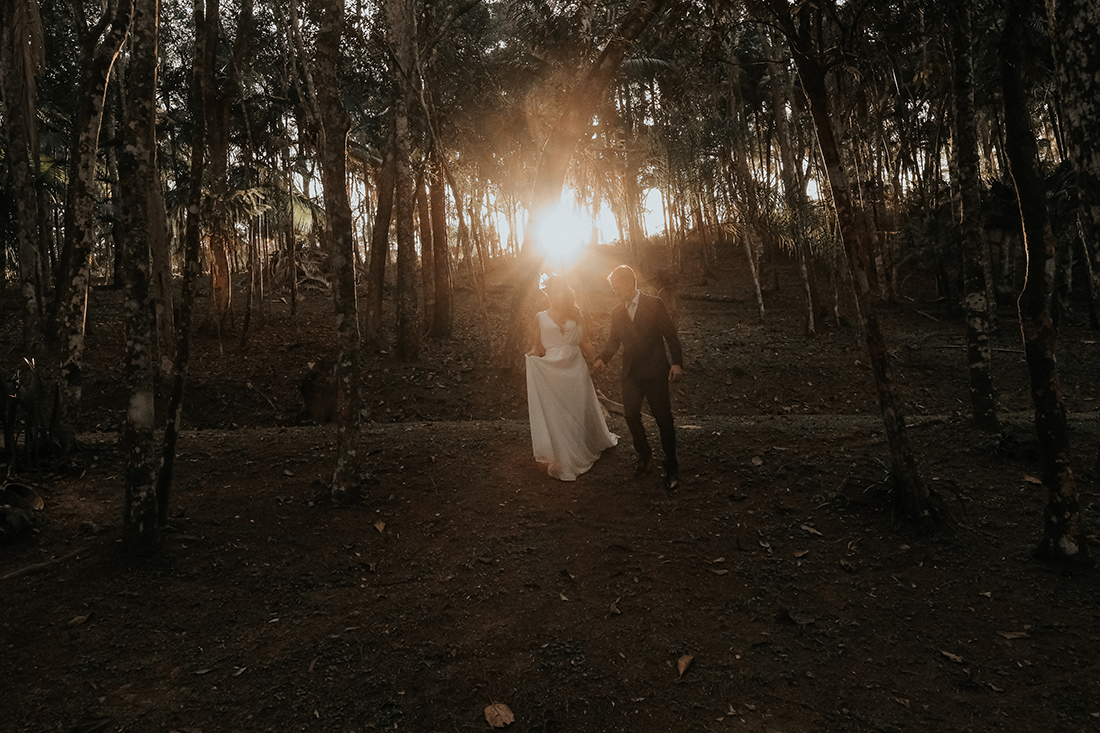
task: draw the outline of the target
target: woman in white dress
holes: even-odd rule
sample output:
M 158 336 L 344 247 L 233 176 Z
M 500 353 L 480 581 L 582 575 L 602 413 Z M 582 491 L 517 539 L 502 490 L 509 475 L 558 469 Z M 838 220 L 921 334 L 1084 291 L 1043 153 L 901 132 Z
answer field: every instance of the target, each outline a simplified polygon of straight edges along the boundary
M 531 351 L 526 356 L 526 369 L 529 412 L 534 458 L 540 464 L 544 464 L 549 475 L 564 481 L 571 481 L 591 468 L 604 449 L 617 445 L 617 437 L 609 431 L 589 373 L 586 357 L 590 360 L 596 356 L 584 328 L 581 313 L 575 302 L 575 294 L 563 276 L 551 274 L 542 287 L 550 302 L 549 308 L 536 314 L 536 334 Z

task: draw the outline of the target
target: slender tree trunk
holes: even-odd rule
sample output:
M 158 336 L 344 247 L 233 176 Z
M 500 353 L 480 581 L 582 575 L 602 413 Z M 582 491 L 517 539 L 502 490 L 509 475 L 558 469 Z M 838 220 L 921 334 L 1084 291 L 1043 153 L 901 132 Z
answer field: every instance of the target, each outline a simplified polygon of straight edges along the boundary
M 1050 310 L 1054 272 L 1054 239 L 1050 227 L 1043 184 L 1038 172 L 1037 146 L 1028 111 L 1019 49 L 1026 44 L 1022 3 L 1010 0 L 1000 50 L 1005 126 L 1005 148 L 1019 203 L 1027 261 L 1027 277 L 1018 302 L 1025 357 L 1028 365 L 1040 450 L 1041 478 L 1047 493 L 1043 537 L 1037 549 L 1039 556 L 1063 560 L 1085 560 L 1088 555 L 1077 483 L 1070 461 L 1067 417 L 1056 364 L 1056 333 Z
M 878 290 L 873 271 L 873 235 L 865 212 L 857 210 L 853 204 L 853 191 L 850 185 L 832 123 L 825 68 L 818 59 L 811 30 L 816 24 L 816 8 L 799 5 L 796 21 L 786 0 L 769 0 L 769 5 L 788 39 L 813 121 L 845 252 L 853 275 L 855 297 L 865 335 L 869 358 L 883 416 L 897 498 L 905 514 L 922 528 L 932 529 L 946 518 L 921 478 L 905 428 L 904 414 L 894 387 L 886 343 L 877 314 Z
M 126 120 L 119 163 L 124 205 L 122 220 L 123 240 L 129 250 L 126 270 L 127 306 L 125 378 L 130 396 L 123 439 L 127 460 L 125 473 L 126 495 L 123 529 L 124 546 L 131 558 L 147 555 L 160 545 L 158 498 L 155 487 L 157 461 L 153 435 L 155 415 L 151 351 L 153 343 L 153 305 L 150 300 L 151 186 L 160 186 L 156 165 L 155 101 L 158 31 L 158 0 L 136 0 L 131 33 L 131 62 L 129 67 Z
M 56 294 L 61 340 L 61 361 L 60 374 L 62 417 L 70 425 L 75 424 L 80 414 L 86 317 L 90 279 L 91 257 L 96 238 L 94 190 L 97 158 L 107 85 L 112 66 L 128 30 L 132 9 L 132 2 L 114 2 L 107 7 L 103 17 L 93 29 L 86 29 L 83 13 L 78 11 L 75 20 L 80 35 L 82 75 L 79 102 L 74 118 L 60 278 Z
M 35 80 L 44 63 L 41 23 L 37 3 L 32 0 L 0 0 L 0 81 L 4 103 L 8 158 L 15 198 L 20 287 L 23 304 L 23 352 L 28 358 L 37 358 L 43 345 L 40 299 L 42 242 L 45 236 L 39 226 L 38 153 Z M 15 29 L 23 29 L 27 34 L 27 38 L 16 38 Z
M 413 236 L 413 210 L 414 198 L 409 125 L 409 104 L 413 91 L 410 79 L 416 67 L 416 18 L 411 0 L 390 0 L 386 5 L 395 60 L 398 67 L 394 108 L 396 170 L 395 183 L 397 251 L 397 266 L 396 303 L 397 319 L 395 352 L 401 361 L 415 361 L 420 357 L 420 331 L 416 282 L 417 260 Z
M 337 366 L 336 375 L 338 390 L 336 417 L 337 429 L 336 464 L 331 487 L 333 500 L 340 503 L 358 499 L 361 490 L 359 474 L 358 447 L 361 428 L 360 406 L 360 336 L 356 300 L 353 219 L 348 192 L 346 161 L 350 120 L 341 99 L 336 74 L 339 63 L 339 50 L 344 21 L 343 0 L 316 0 L 324 11 L 317 37 L 314 77 L 321 123 L 321 160 L 323 192 L 328 225 L 327 237 L 336 323 Z
M 960 218 L 959 237 L 964 268 L 968 374 L 973 419 L 977 427 L 988 432 L 999 430 L 989 339 L 991 333 L 987 283 L 983 264 L 984 234 L 981 219 L 981 209 L 978 146 L 974 110 L 974 91 L 972 79 L 972 54 L 973 37 L 970 8 L 965 4 L 956 5 L 951 21 L 952 31 L 951 43 L 954 47 L 954 150 L 960 200 L 959 211 Z
M 184 237 L 184 267 L 177 327 L 177 339 L 160 468 L 157 477 L 158 522 L 162 527 L 168 524 L 168 510 L 173 480 L 177 445 L 182 423 L 184 394 L 189 370 L 191 334 L 198 278 L 201 274 L 201 209 L 206 142 L 203 86 L 205 73 L 206 45 L 204 0 L 192 0 L 192 10 L 196 35 L 195 46 L 193 50 L 190 100 L 194 122 L 192 136 L 189 182 Z
M 424 315 L 424 329 L 426 334 L 431 331 L 434 315 L 434 300 L 435 296 L 433 231 L 428 196 L 426 164 L 418 172 L 416 180 L 416 215 L 420 242 L 421 278 L 422 311 Z
M 378 180 L 377 210 L 374 218 L 371 241 L 367 291 L 367 305 L 365 339 L 368 348 L 375 350 L 381 348 L 382 320 L 386 266 L 389 255 L 389 232 L 392 219 L 396 172 L 395 139 L 391 130 Z
M 1100 143 L 1100 70 L 1100 5 L 1094 0 L 1046 0 L 1047 13 L 1050 26 L 1064 123 L 1066 153 L 1076 176 L 1079 195 L 1078 223 L 1087 258 L 1091 251 L 1090 274 L 1090 309 L 1093 329 L 1100 329 Z
M 439 153 L 433 148 L 433 154 L 430 159 L 433 174 L 430 189 L 430 204 L 432 231 L 434 277 L 433 275 L 434 309 L 430 334 L 437 338 L 449 338 L 452 333 L 453 324 L 452 301 L 452 275 L 446 223 L 445 189 L 447 185 L 443 163 L 438 157 Z
M 771 110 L 777 137 L 776 143 L 780 153 L 780 174 L 789 215 L 796 224 L 791 233 L 806 298 L 806 312 L 805 331 L 807 336 L 813 338 L 816 334 L 814 291 L 811 282 L 811 263 L 807 245 L 798 224 L 806 207 L 805 197 L 794 155 L 794 147 L 787 117 L 787 100 L 793 97 L 793 85 L 787 80 L 790 75 L 774 60 L 769 60 L 768 67 L 772 80 Z M 765 53 L 769 59 L 776 59 L 776 50 L 767 29 L 762 27 L 760 35 Z M 784 80 L 781 87 L 780 79 Z

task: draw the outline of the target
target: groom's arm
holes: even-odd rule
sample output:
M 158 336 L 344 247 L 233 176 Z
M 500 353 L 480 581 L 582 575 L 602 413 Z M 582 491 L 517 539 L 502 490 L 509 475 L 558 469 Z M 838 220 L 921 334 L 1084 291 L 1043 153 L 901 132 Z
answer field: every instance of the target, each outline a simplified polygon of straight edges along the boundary
M 682 367 L 683 363 L 682 346 L 675 327 L 668 313 L 663 300 L 657 299 L 656 328 L 668 345 L 671 365 Z
M 621 335 L 617 326 L 615 317 L 612 314 L 612 324 L 608 340 L 596 360 L 597 368 L 601 368 L 610 361 L 618 350 L 621 344 Z

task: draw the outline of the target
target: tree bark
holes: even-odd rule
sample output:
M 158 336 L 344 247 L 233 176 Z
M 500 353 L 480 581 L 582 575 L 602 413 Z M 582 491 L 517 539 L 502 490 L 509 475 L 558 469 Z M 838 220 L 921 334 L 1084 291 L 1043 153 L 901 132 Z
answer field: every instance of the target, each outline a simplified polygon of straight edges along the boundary
M 194 123 L 192 135 L 190 170 L 184 238 L 184 268 L 180 302 L 174 367 L 169 395 L 169 406 L 157 483 L 158 522 L 162 527 L 168 524 L 168 511 L 173 480 L 177 443 L 182 424 L 184 392 L 189 371 L 191 332 L 198 279 L 201 273 L 201 208 L 206 144 L 204 98 L 203 93 L 206 55 L 205 15 L 204 0 L 194 0 L 192 8 L 196 37 L 193 53 L 190 98 Z
M 395 159 L 396 171 L 395 182 L 397 251 L 396 311 L 397 315 L 395 352 L 401 361 L 414 361 L 419 358 L 420 344 L 420 330 L 416 284 L 417 260 L 413 235 L 413 208 L 414 198 L 409 125 L 409 108 L 413 90 L 409 77 L 416 68 L 416 20 L 412 0 L 391 0 L 385 4 L 396 65 L 394 89 Z
M 1029 115 L 1019 49 L 1027 43 L 1022 20 L 1025 11 L 1017 0 L 1009 0 L 1000 48 L 1005 128 L 1005 149 L 1019 204 L 1027 262 L 1027 275 L 1018 303 L 1025 358 L 1028 366 L 1040 451 L 1041 477 L 1047 496 L 1042 539 L 1036 553 L 1045 558 L 1076 561 L 1088 559 L 1088 552 L 1084 537 L 1084 522 L 1075 475 L 1071 467 L 1067 418 L 1056 363 L 1056 334 L 1050 307 L 1053 288 L 1055 249 L 1046 204 L 1044 186 L 1038 172 L 1038 151 Z
M 423 299 L 421 303 L 424 320 L 422 324 L 426 333 L 431 331 L 434 318 L 435 273 L 433 265 L 434 259 L 433 232 L 427 185 L 428 174 L 426 160 L 417 173 L 416 182 L 416 215 L 420 245 L 421 294 Z
M 339 50 L 344 21 L 344 0 L 316 0 L 323 10 L 323 18 L 317 35 L 315 75 L 317 99 L 321 123 L 321 152 L 323 193 L 328 224 L 327 231 L 336 327 L 337 362 L 336 375 L 338 390 L 336 417 L 337 428 L 336 463 L 331 488 L 333 500 L 341 504 L 359 498 L 361 488 L 359 471 L 358 448 L 361 428 L 360 405 L 360 335 L 356 301 L 353 220 L 348 192 L 346 162 L 350 120 L 340 96 L 336 73 L 339 63 Z
M 865 212 L 854 207 L 853 194 L 833 127 L 826 78 L 826 69 L 819 56 L 813 29 L 817 26 L 816 6 L 797 5 L 797 15 L 793 16 L 786 0 L 769 0 L 768 5 L 788 40 L 816 130 L 820 153 L 826 169 L 826 178 L 841 234 L 841 239 L 854 280 L 854 293 L 865 335 L 869 357 L 884 423 L 897 499 L 905 515 L 923 529 L 934 530 L 945 518 L 945 510 L 940 507 L 922 479 L 905 428 L 904 414 L 894 387 L 886 343 L 877 314 L 878 290 L 873 268 L 873 234 Z
M 430 206 L 432 230 L 433 258 L 433 278 L 434 308 L 430 335 L 437 338 L 450 338 L 453 327 L 452 298 L 452 275 L 446 223 L 446 180 L 444 168 L 437 147 L 433 145 L 429 161 L 432 173 L 430 184 Z
M 1078 222 L 1081 236 L 1092 258 L 1090 283 L 1093 329 L 1100 328 L 1100 265 L 1100 26 L 1100 5 L 1094 0 L 1046 0 L 1046 5 L 1061 104 L 1065 149 L 1074 172 L 1077 193 L 1079 197 Z
M 61 342 L 60 386 L 63 421 L 71 425 L 78 420 L 81 404 L 85 323 L 90 283 L 91 255 L 96 239 L 94 187 L 99 137 L 103 118 L 106 89 L 112 66 L 126 35 L 132 12 L 132 0 L 115 0 L 105 9 L 103 17 L 92 27 L 88 29 L 80 5 L 74 5 L 74 20 L 80 40 L 81 71 L 80 96 L 74 117 L 70 156 L 70 170 L 66 198 L 64 239 L 61 260 L 60 280 L 56 293 Z
M 36 128 L 36 101 L 35 80 L 44 63 L 43 37 L 37 2 L 31 0 L 0 0 L 0 81 L 5 110 L 5 126 L 8 136 L 9 167 L 15 196 L 20 287 L 23 304 L 23 351 L 28 358 L 37 358 L 43 345 L 42 326 L 42 313 L 40 305 L 42 234 L 39 227 L 38 164 L 39 155 Z M 27 38 L 16 38 L 15 29 L 27 31 Z
M 155 417 L 152 361 L 153 313 L 149 295 L 150 281 L 151 187 L 160 185 L 156 166 L 155 97 L 159 23 L 157 0 L 136 0 L 131 33 L 131 58 L 127 79 L 129 86 L 119 165 L 124 206 L 122 221 L 122 238 L 129 250 L 126 270 L 127 308 L 125 379 L 130 397 L 123 437 L 127 461 L 125 473 L 125 509 L 123 525 L 124 545 L 129 556 L 135 558 L 149 554 L 159 546 L 158 502 L 155 487 L 156 459 L 153 431 Z
M 954 147 L 959 197 L 959 241 L 963 256 L 967 334 L 967 353 L 969 384 L 973 420 L 979 429 L 990 432 L 999 430 L 989 339 L 991 333 L 989 291 L 983 259 L 985 246 L 981 212 L 978 145 L 975 120 L 972 57 L 973 34 L 970 7 L 964 3 L 955 6 L 951 18 L 951 43 L 954 48 Z
M 382 316 L 384 300 L 385 274 L 389 253 L 389 233 L 393 214 L 394 192 L 396 173 L 395 138 L 391 129 L 381 169 L 378 178 L 377 212 L 374 218 L 370 248 L 370 257 L 367 290 L 367 307 L 365 332 L 364 336 L 366 344 L 371 350 L 377 350 L 381 347 L 382 335 Z

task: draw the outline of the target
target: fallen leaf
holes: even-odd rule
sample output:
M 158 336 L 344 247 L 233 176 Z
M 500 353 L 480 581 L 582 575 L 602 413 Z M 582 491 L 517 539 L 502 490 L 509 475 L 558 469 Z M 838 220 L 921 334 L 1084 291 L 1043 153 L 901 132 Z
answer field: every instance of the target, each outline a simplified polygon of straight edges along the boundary
M 382 533 L 386 525 L 386 524 L 383 520 L 379 519 L 374 523 L 374 527 L 381 533 Z
M 677 662 L 677 667 L 680 678 L 683 675 L 690 666 L 694 658 L 693 655 L 685 654 L 680 657 Z
M 795 558 L 799 558 L 803 557 L 809 553 L 809 552 L 810 551 L 806 550 L 795 551 L 794 556 Z
M 721 563 L 725 561 L 725 557 L 719 557 L 711 561 L 713 563 L 711 564 L 716 564 Z
M 962 664 L 964 661 L 964 657 L 945 651 L 940 650 L 940 653 L 947 658 L 955 663 Z
M 237 670 L 232 676 L 236 677 L 241 675 L 241 674 L 247 670 L 247 667 L 241 667 L 237 669 Z
M 988 683 L 991 690 L 995 692 L 1000 693 L 1004 692 L 1004 689 L 999 687 L 992 683 Z
M 90 617 L 91 613 L 90 613 L 79 616 L 77 616 L 72 619 L 67 623 L 67 627 L 74 628 L 81 625 L 87 621 Z
M 755 466 L 762 466 L 764 460 L 759 456 L 755 456 L 751 459 L 751 463 Z
M 824 536 L 821 532 L 814 528 L 806 524 L 802 524 L 800 528 L 805 531 L 818 536 Z
M 564 601 L 568 602 L 570 599 L 567 598 L 564 594 L 565 593 L 560 593 L 559 595 L 561 600 Z
M 1041 486 L 1043 482 L 1039 478 L 1029 475 L 1025 475 L 1024 480 L 1029 483 Z
M 1004 638 L 1009 640 L 1031 638 L 1027 632 L 1019 631 L 998 631 L 997 634 Z
M 198 670 L 193 673 L 195 675 L 204 675 L 209 673 L 214 670 L 211 669 L 213 668 L 206 668 L 204 669 Z
M 494 728 L 502 728 L 507 726 L 514 722 L 515 718 L 513 713 L 508 706 L 502 703 L 493 703 L 485 708 L 484 715 L 487 722 Z
M 726 569 L 715 569 L 711 568 L 713 569 L 709 569 L 711 573 L 718 575 L 723 575 L 728 574 L 729 571 Z
M 619 596 L 610 606 L 609 613 L 612 615 L 619 615 L 622 613 L 617 604 L 622 599 Z
M 848 572 L 855 572 L 855 568 L 852 563 L 844 559 L 843 558 L 840 562 L 841 567 Z

